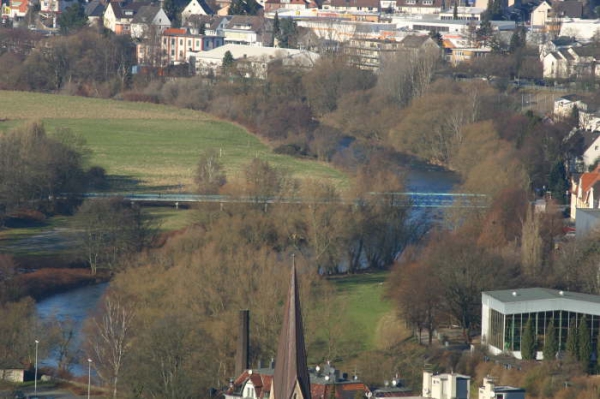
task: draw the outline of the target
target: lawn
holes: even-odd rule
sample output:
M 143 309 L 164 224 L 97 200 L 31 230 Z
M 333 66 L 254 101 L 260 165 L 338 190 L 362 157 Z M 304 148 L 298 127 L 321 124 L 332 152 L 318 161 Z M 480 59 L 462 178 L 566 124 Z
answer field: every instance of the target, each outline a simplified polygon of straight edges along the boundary
M 345 332 L 346 338 L 351 342 L 359 342 L 362 347 L 356 348 L 358 352 L 371 350 L 381 347 L 380 338 L 378 333 L 382 319 L 392 311 L 392 304 L 384 297 L 385 282 L 389 274 L 388 272 L 378 272 L 376 273 L 367 273 L 348 276 L 343 276 L 331 278 L 337 289 L 338 293 L 345 305 L 345 313 L 344 317 L 353 328 Z
M 28 120 L 42 120 L 50 133 L 57 128 L 68 128 L 84 137 L 93 153 L 87 163 L 104 167 L 111 178 L 111 191 L 129 192 L 134 191 L 152 192 L 179 191 L 189 192 L 193 190 L 193 171 L 199 155 L 203 150 L 211 148 L 218 150 L 229 180 L 234 181 L 241 177 L 244 166 L 256 157 L 269 161 L 272 165 L 287 170 L 295 177 L 328 180 L 337 185 L 345 185 L 345 175 L 321 163 L 274 154 L 269 147 L 238 125 L 216 119 L 202 112 L 146 103 L 136 103 L 34 93 L 0 91 L 0 119 L 9 119 L 0 123 L 0 131 L 6 131 Z

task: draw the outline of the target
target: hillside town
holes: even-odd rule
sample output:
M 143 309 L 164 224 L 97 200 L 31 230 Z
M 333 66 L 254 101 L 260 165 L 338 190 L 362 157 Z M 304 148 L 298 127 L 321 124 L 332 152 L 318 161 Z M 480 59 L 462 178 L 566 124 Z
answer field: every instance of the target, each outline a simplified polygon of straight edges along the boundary
M 34 2 L 16 0 L 2 3 L 2 24 L 16 27 L 23 26 L 52 35 L 60 32 L 59 20 L 73 13 L 94 26 L 102 26 L 118 35 L 130 37 L 136 48 L 134 73 L 150 69 L 163 70 L 171 66 L 188 65 L 187 74 L 214 74 L 222 65 L 223 53 L 230 51 L 234 59 L 263 65 L 252 65 L 260 69 L 275 61 L 309 68 L 319 54 L 325 51 L 344 51 L 362 68 L 377 71 L 386 53 L 400 49 L 419 51 L 437 46 L 447 62 L 454 66 L 488 56 L 492 53 L 508 51 L 513 37 L 522 35 L 528 47 L 537 49 L 538 61 L 527 61 L 541 64 L 541 71 L 530 71 L 530 78 L 553 80 L 583 79 L 597 73 L 598 54 L 597 45 L 599 20 L 591 4 L 573 0 L 550 2 L 479 1 L 470 3 L 422 0 L 386 1 L 259 1 L 250 13 L 241 6 L 239 14 L 229 1 L 213 1 L 210 5 L 204 0 L 193 0 L 183 6 L 166 10 L 164 2 L 120 1 L 107 2 L 98 0 L 82 3 L 60 0 Z M 287 30 L 282 41 L 281 27 Z M 251 3 L 241 0 L 235 0 L 241 4 Z
M 599 398 L 600 335 L 600 3 L 595 0 L 159 0 L 0 0 L 0 398 L 275 399 L 526 399 Z

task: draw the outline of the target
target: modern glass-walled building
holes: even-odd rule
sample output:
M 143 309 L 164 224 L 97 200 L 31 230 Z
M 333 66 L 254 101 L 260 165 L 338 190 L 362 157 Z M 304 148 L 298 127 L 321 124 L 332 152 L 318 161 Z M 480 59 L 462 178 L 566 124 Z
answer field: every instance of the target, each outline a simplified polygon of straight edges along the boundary
M 537 341 L 538 359 L 541 359 L 547 327 L 552 319 L 561 351 L 565 349 L 569 328 L 574 323 L 578 327 L 584 319 L 591 334 L 592 342 L 595 348 L 600 326 L 600 296 L 541 288 L 529 288 L 512 290 L 490 291 L 482 292 L 482 344 L 487 345 L 492 354 L 507 353 L 521 359 L 520 346 L 522 333 L 528 320 L 531 319 L 537 335 Z

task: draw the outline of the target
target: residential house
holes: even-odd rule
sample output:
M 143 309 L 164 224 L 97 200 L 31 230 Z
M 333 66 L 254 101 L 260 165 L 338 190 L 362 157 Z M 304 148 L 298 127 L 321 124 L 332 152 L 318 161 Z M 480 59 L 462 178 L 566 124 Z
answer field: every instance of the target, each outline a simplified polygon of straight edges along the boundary
M 600 158 L 600 117 L 597 116 L 594 118 L 595 130 L 585 131 L 579 133 L 582 134 L 584 143 L 584 151 L 581 157 L 582 169 L 585 170 L 593 166 Z
M 510 9 L 519 8 L 521 7 L 523 3 L 526 3 L 526 1 L 516 0 L 502 0 L 501 4 L 502 10 L 506 11 Z M 485 8 L 487 9 L 488 4 L 488 0 L 475 0 L 474 2 L 475 7 L 480 8 Z M 448 3 L 451 4 L 453 3 Z
M 553 36 L 561 35 L 561 27 L 563 22 L 581 18 L 583 10 L 583 4 L 575 0 L 570 0 L 566 1 L 556 1 L 552 2 L 544 1 L 538 5 L 531 11 L 530 18 L 532 31 L 537 32 L 547 33 Z
M 491 47 L 476 47 L 472 41 L 467 35 L 457 34 L 445 34 L 443 40 L 444 59 L 452 65 L 456 66 L 462 63 L 469 63 L 478 58 L 487 57 L 491 52 Z
M 485 8 L 467 7 L 461 6 L 456 8 L 456 16 L 453 8 L 449 8 L 439 13 L 440 20 L 456 20 L 475 21 L 480 22 L 486 10 Z
M 181 26 L 188 28 L 193 33 L 200 33 L 204 32 L 205 35 L 210 36 L 217 36 L 224 37 L 224 29 L 232 18 L 232 16 L 220 16 L 214 15 L 208 16 L 196 15 L 192 15 L 187 18 L 185 23 Z
M 547 79 L 584 79 L 593 78 L 600 75 L 600 47 L 590 45 L 586 46 L 563 48 L 548 54 L 542 59 L 543 67 L 543 76 Z
M 29 7 L 29 0 L 11 0 L 9 4 L 2 4 L 2 18 L 8 18 L 14 21 L 19 21 L 24 19 L 28 11 Z
M 552 4 L 552 9 L 556 17 L 562 20 L 566 18 L 573 19 L 578 19 L 582 18 L 584 5 L 582 2 L 574 0 L 566 0 L 564 1 L 554 1 Z
M 587 112 L 588 108 L 587 104 L 582 96 L 574 94 L 563 96 L 558 98 L 554 101 L 553 110 L 554 115 L 560 119 L 564 119 L 568 118 L 572 115 L 575 107 L 579 111 Z
M 106 7 L 102 1 L 98 0 L 93 0 L 86 4 L 84 11 L 88 19 L 88 23 L 91 25 L 98 25 L 101 23 Z
M 447 399 L 451 398 L 456 399 L 469 399 L 470 395 L 470 376 L 452 373 L 450 374 L 437 374 L 430 371 L 423 371 L 423 390 L 422 395 L 424 398 L 439 399 Z
M 556 39 L 548 40 L 541 44 L 539 48 L 540 58 L 543 62 L 543 58 L 550 53 L 555 52 L 561 49 L 567 49 L 571 47 L 578 47 L 582 45 L 575 38 L 569 37 L 557 37 Z
M 322 5 L 323 10 L 330 10 L 343 12 L 350 13 L 360 12 L 373 13 L 379 13 L 380 9 L 380 0 L 325 0 Z
M 598 165 L 592 172 L 586 172 L 576 177 L 571 177 L 571 190 L 570 215 L 571 219 L 576 220 L 577 209 L 581 208 L 594 209 L 599 208 L 598 204 L 599 204 L 597 192 L 600 193 L 600 169 Z
M 267 20 L 261 16 L 254 16 L 234 15 L 223 29 L 226 44 L 238 44 L 256 46 L 262 46 L 269 43 L 272 39 L 272 35 L 270 26 L 272 22 Z
M 73 5 L 77 4 L 77 0 L 41 0 L 39 4 L 40 4 L 40 13 L 44 15 L 56 14 L 64 12 L 67 8 Z
M 486 376 L 483 380 L 483 386 L 479 387 L 479 399 L 488 399 L 492 398 L 497 399 L 525 399 L 525 389 L 521 388 L 517 388 L 508 386 L 502 386 L 496 385 L 492 377 Z
M 161 40 L 162 65 L 176 65 L 186 63 L 190 63 L 190 57 L 196 57 L 199 52 L 208 51 L 224 45 L 224 38 L 220 36 L 216 36 L 202 35 L 197 33 L 193 33 L 185 28 L 171 28 L 164 31 Z
M 348 55 L 350 63 L 362 69 L 377 71 L 380 68 L 382 59 L 389 55 L 396 54 L 400 44 L 395 38 L 387 39 L 378 39 L 354 37 L 348 41 L 346 45 L 343 48 L 344 53 Z
M 186 21 L 192 16 L 204 16 L 213 15 L 214 11 L 209 7 L 205 0 L 191 0 L 187 5 L 181 12 L 182 25 L 185 25 Z
M 145 38 L 151 35 L 160 35 L 165 30 L 171 26 L 171 22 L 162 7 L 153 5 L 147 5 L 139 8 L 131 21 L 130 28 L 130 33 L 132 38 L 137 39 Z
M 445 0 L 397 0 L 396 5 L 396 10 L 401 13 L 414 14 L 422 15 L 425 14 L 438 14 L 444 10 L 445 6 Z
M 337 399 L 354 398 L 358 395 L 364 397 L 371 392 L 365 384 L 353 378 L 349 380 L 347 374 L 340 374 L 332 365 L 326 365 L 322 368 L 319 366 L 313 369 L 308 369 L 310 384 L 310 392 L 312 398 L 333 398 Z M 270 398 L 274 376 L 274 366 L 268 368 L 248 369 L 235 379 L 228 390 L 225 394 L 225 399 L 255 398 L 258 399 Z
M 262 79 L 266 78 L 270 67 L 274 65 L 282 65 L 285 67 L 293 67 L 307 69 L 312 68 L 320 56 L 313 52 L 301 50 L 270 47 L 262 47 L 228 44 L 209 51 L 201 52 L 196 54 L 196 71 L 201 74 L 220 73 L 224 56 L 226 52 L 230 52 L 235 60 L 236 68 L 242 76 Z
M 308 8 L 310 3 L 306 0 L 266 0 L 264 4 L 264 8 L 265 12 L 273 12 L 281 9 L 292 10 L 302 10 Z
M 532 11 L 530 16 L 530 20 L 532 29 L 539 30 L 545 30 L 554 17 L 552 10 L 552 6 L 546 1 L 543 1 L 536 7 Z
M 103 19 L 104 27 L 112 31 L 118 35 L 131 35 L 131 22 L 141 7 L 153 5 L 152 3 L 143 1 L 122 3 L 120 2 L 112 1 L 107 6 Z

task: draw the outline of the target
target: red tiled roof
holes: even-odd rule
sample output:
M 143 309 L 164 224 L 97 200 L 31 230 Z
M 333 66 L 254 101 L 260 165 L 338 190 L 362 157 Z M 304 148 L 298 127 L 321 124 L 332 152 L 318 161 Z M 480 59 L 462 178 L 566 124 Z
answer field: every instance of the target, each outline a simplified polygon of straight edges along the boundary
M 188 32 L 187 31 L 186 29 L 176 28 L 167 28 L 163 33 L 163 35 L 184 35 Z
M 593 172 L 583 173 L 581 176 L 580 182 L 583 194 L 584 193 L 586 193 L 600 178 L 600 173 L 595 171 Z

